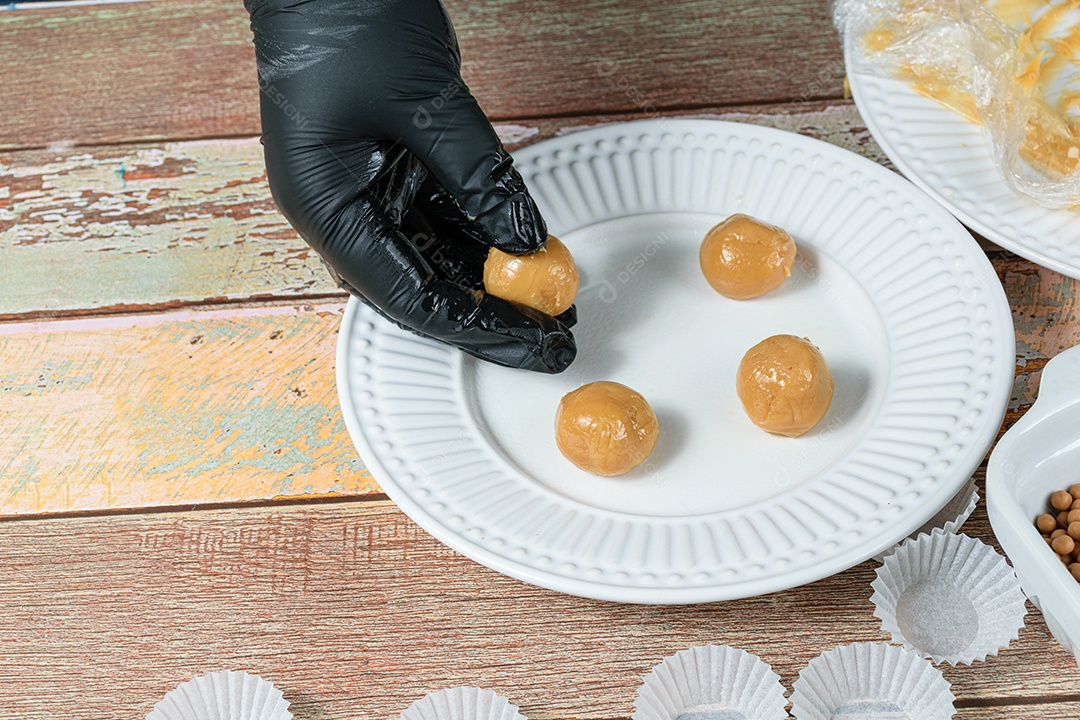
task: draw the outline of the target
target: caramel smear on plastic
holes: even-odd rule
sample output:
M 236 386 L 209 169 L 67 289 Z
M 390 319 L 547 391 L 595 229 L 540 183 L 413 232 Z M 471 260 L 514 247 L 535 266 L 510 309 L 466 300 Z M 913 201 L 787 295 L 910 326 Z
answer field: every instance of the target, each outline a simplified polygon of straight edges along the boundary
M 1025 136 L 1019 147 L 1020 156 L 1051 179 L 1058 180 L 1075 171 L 1080 163 L 1080 12 L 1080 0 L 1052 4 L 1044 0 L 971 0 L 976 4 L 983 2 L 996 18 L 1017 34 L 1011 37 L 995 34 L 982 39 L 990 46 L 1000 45 L 1002 59 L 1013 55 L 1022 66 L 1010 91 L 1031 102 L 1030 116 L 1024 128 Z M 957 67 L 953 61 L 916 63 L 897 60 L 892 73 L 923 95 L 935 100 L 973 122 L 982 122 L 971 88 L 971 67 Z M 947 21 L 963 22 L 958 4 L 917 1 L 909 4 L 913 12 L 886 18 L 876 27 L 864 33 L 860 41 L 868 53 L 895 53 L 896 58 L 904 58 L 905 45 L 918 30 L 919 20 L 931 12 Z

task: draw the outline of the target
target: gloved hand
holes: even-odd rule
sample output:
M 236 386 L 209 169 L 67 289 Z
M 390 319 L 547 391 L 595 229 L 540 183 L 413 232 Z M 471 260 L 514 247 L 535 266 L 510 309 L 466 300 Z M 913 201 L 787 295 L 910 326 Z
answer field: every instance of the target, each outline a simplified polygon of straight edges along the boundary
M 572 309 L 558 319 L 482 293 L 482 265 L 489 246 L 520 255 L 543 248 L 547 236 L 545 223 L 499 139 L 460 76 L 460 55 L 452 26 L 440 0 L 247 0 L 259 71 L 263 141 L 269 184 L 276 203 L 289 222 L 326 262 L 337 283 L 401 326 L 499 364 L 552 373 L 563 371 L 575 357 Z

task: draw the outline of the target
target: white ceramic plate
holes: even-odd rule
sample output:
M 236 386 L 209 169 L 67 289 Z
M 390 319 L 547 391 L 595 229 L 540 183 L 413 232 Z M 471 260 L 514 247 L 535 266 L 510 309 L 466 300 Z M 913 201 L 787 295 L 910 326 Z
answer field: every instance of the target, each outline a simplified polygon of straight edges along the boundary
M 965 224 L 991 241 L 1038 264 L 1074 278 L 1080 278 L 1080 211 L 1052 210 L 1038 205 L 1011 190 L 994 164 L 990 146 L 980 127 L 931 99 L 921 95 L 901 81 L 852 72 L 848 58 L 849 82 L 854 100 L 870 132 L 889 158 L 905 176 L 940 202 Z
M 516 160 L 550 226 L 575 254 L 584 283 L 577 299 L 579 358 L 562 376 L 546 376 L 489 365 L 396 328 L 354 300 L 348 305 L 339 339 L 337 372 L 343 415 L 361 456 L 389 496 L 420 525 L 455 550 L 508 575 L 562 592 L 624 602 L 683 603 L 730 599 L 788 588 L 835 573 L 885 550 L 927 521 L 959 490 L 982 459 L 1001 422 L 1013 377 L 1014 341 L 1009 307 L 993 269 L 965 228 L 922 192 L 889 170 L 837 147 L 790 133 L 742 124 L 683 119 L 604 126 L 536 144 L 517 153 Z M 579 471 L 558 453 L 552 423 L 560 396 L 583 383 L 602 379 L 621 382 L 643 393 L 658 413 L 662 434 L 649 462 L 626 476 L 602 479 Z M 747 348 L 776 332 L 808 336 L 823 352 L 837 379 L 834 401 L 822 424 L 801 438 L 773 437 L 750 424 L 733 389 L 735 369 Z M 714 293 L 701 275 L 696 253 L 707 228 L 737 210 L 788 228 L 800 248 L 793 275 L 779 290 L 757 300 L 737 302 Z

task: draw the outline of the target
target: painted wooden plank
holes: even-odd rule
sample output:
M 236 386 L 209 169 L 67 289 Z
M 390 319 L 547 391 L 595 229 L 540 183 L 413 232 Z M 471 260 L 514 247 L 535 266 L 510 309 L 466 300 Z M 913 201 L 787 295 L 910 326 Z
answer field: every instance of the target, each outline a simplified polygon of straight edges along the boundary
M 0 319 L 99 310 L 133 310 L 170 307 L 213 300 L 247 300 L 271 297 L 323 297 L 339 293 L 314 254 L 277 212 L 265 181 L 261 147 L 255 138 L 0 153 L 0 288 Z M 877 161 L 885 160 L 852 105 L 809 102 L 749 112 L 742 110 L 698 116 L 767 125 L 806 134 L 861 153 Z M 593 125 L 627 119 L 616 115 L 573 119 L 532 120 L 498 126 L 511 148 Z
M 1053 701 L 1044 703 L 1024 704 L 996 705 L 977 707 L 963 707 L 956 716 L 960 720 L 1075 720 L 1080 717 L 1080 701 L 1073 699 L 1065 701 Z
M 0 515 L 253 500 L 312 493 L 350 494 L 379 491 L 374 480 L 365 474 L 340 419 L 334 384 L 333 355 L 341 304 L 317 308 L 261 307 L 0 325 L 0 410 L 5 416 L 4 443 L 0 443 L 0 473 L 8 487 L 0 487 Z M 1019 417 L 1035 399 L 1039 372 L 1049 357 L 1080 341 L 1076 283 L 1021 259 L 995 259 L 1015 313 L 1019 340 L 1018 372 L 1005 425 Z
M 126 310 L 196 301 L 339 293 L 315 255 L 278 212 L 266 184 L 262 153 L 257 139 L 188 142 L 176 144 L 17 153 L 4 156 L 0 170 L 0 270 L 0 315 L 107 308 Z
M 275 307 L 5 325 L 0 328 L 0 415 L 3 419 L 3 441 L 0 445 L 0 514 L 12 514 L 209 503 L 328 494 L 360 494 L 376 488 L 342 426 L 336 392 L 333 355 L 343 305 Z
M 453 0 L 446 3 L 458 29 L 464 60 L 463 75 L 491 116 L 501 118 L 686 108 L 841 96 L 843 71 L 840 49 L 825 4 L 810 0 L 765 5 L 754 0 L 660 0 L 646 4 L 567 0 Z M 0 147 L 39 147 L 54 143 L 91 143 L 247 135 L 259 133 L 255 66 L 247 15 L 240 1 L 153 2 L 72 8 L 16 10 L 0 13 L 0 51 L 5 59 L 4 122 L 0 129 Z
M 1080 282 L 1018 258 L 995 260 L 995 265 L 1010 302 L 1017 339 L 1017 366 L 1015 382 L 1006 418 L 1006 426 L 1011 426 L 1036 399 L 1041 371 L 1048 360 L 1063 351 L 1080 343 L 1080 304 L 1077 299 Z
M 332 295 L 336 291 L 316 261 L 275 210 L 264 185 L 257 142 L 251 139 L 178 143 L 138 148 L 100 148 L 50 156 L 45 150 L 9 153 L 0 174 L 8 195 L 0 201 L 0 319 L 39 314 L 158 308 L 210 300 Z M 66 382 L 42 389 L 26 379 L 54 376 L 53 354 L 76 359 L 89 370 L 85 375 L 103 396 L 138 400 L 127 393 L 127 378 L 161 377 L 162 355 L 134 353 L 125 368 L 114 369 L 132 340 L 115 329 L 87 340 L 90 325 L 35 325 L 41 337 L 21 332 L 17 351 L 3 356 L 0 373 L 20 381 L 10 386 L 30 393 L 20 404 L 21 428 L 37 429 L 8 446 L 7 475 L 16 491 L 0 503 L 0 515 L 273 498 L 286 486 L 317 493 L 377 491 L 373 480 L 338 489 L 333 479 L 352 446 L 337 417 L 329 361 L 319 372 L 325 393 L 314 400 L 291 399 L 307 413 L 332 414 L 336 421 L 328 444 L 329 469 L 307 467 L 301 474 L 318 480 L 292 480 L 283 465 L 255 480 L 229 484 L 220 468 L 201 478 L 191 470 L 202 450 L 186 446 L 188 471 L 152 475 L 153 480 L 115 493 L 113 487 L 137 482 L 143 466 L 123 464 L 142 452 L 120 447 L 109 425 L 100 423 L 101 410 Z M 1034 400 L 1039 372 L 1046 359 L 1080 341 L 1076 282 L 1004 254 L 994 259 L 1012 305 L 1018 332 L 1018 375 L 1006 422 L 1014 421 Z M 835 106 L 805 103 L 794 114 L 728 113 L 718 117 L 769 124 L 810 134 L 882 160 L 851 104 Z M 116 472 L 90 477 L 85 455 L 65 461 L 67 438 L 41 431 L 62 420 L 80 428 L 78 447 L 95 448 L 107 442 L 123 459 Z M 579 121 L 554 120 L 501 128 L 508 141 L 527 142 L 572 131 Z M 296 344 L 321 348 L 325 358 L 332 357 L 333 322 L 296 320 Z M 242 380 L 230 378 L 216 390 L 214 412 L 240 407 L 248 389 Z M 191 314 L 191 327 L 223 322 L 216 315 Z M 228 350 L 241 359 L 260 350 L 237 345 Z M 240 452 L 233 461 L 252 472 L 253 460 Z M 295 369 L 275 365 L 275 383 Z M 244 338 L 258 338 L 261 331 L 235 330 Z M 0 401 L 10 403 L 15 396 L 0 389 Z M 224 422 L 223 416 L 198 419 L 202 423 Z M 600 117 L 582 119 L 585 125 L 612 119 Z M 63 462 L 84 468 L 72 475 Z M 222 354 L 219 373 L 232 362 Z M 260 422 L 274 423 L 269 408 Z
M 391 719 L 424 693 L 449 686 L 480 685 L 507 695 L 532 720 L 628 718 L 638 683 L 656 661 L 690 645 L 725 642 L 755 652 L 775 668 L 787 688 L 812 656 L 842 643 L 886 640 L 869 602 L 872 562 L 800 589 L 741 601 L 684 607 L 631 606 L 582 600 L 534 588 L 481 567 L 438 544 L 387 502 L 356 503 L 0 523 L 0 565 L 9 569 L 0 590 L 6 621 L 0 625 L 0 712 L 10 717 L 112 720 L 143 717 L 159 697 L 194 674 L 223 669 L 247 669 L 275 682 L 304 720 Z M 1037 702 L 1046 696 L 1073 696 L 1080 685 L 1080 670 L 1060 646 L 1051 641 L 1037 611 L 1012 647 L 982 664 L 942 669 L 963 703 Z M 1011 706 L 960 711 L 959 718 L 1015 718 Z M 1044 703 L 1041 717 L 1066 717 Z M 985 537 L 984 519 L 970 530 Z

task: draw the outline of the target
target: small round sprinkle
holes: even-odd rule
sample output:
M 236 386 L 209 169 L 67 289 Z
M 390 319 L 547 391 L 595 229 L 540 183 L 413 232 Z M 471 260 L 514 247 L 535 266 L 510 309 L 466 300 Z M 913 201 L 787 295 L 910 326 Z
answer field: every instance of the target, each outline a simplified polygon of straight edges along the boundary
M 1054 551 L 1062 555 L 1068 555 L 1072 553 L 1075 547 L 1075 540 L 1067 535 L 1063 535 L 1053 540 L 1051 547 Z
M 1035 523 L 1040 532 L 1048 534 L 1057 529 L 1057 521 L 1056 517 L 1047 513 L 1037 516 Z

